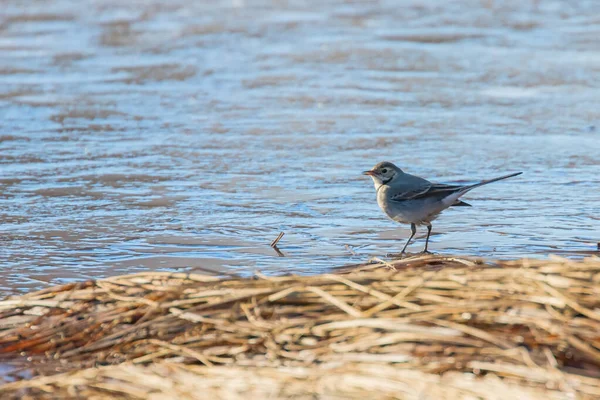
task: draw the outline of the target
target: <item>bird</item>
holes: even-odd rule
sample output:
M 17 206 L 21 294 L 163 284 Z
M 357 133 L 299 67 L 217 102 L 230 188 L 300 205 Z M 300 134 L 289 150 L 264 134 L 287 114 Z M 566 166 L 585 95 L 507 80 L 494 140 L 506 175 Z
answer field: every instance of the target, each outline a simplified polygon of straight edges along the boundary
M 363 172 L 363 175 L 369 175 L 373 181 L 376 192 L 378 205 L 389 218 L 399 223 L 410 224 L 411 234 L 400 254 L 404 254 L 407 248 L 417 231 L 417 226 L 425 225 L 427 229 L 427 236 L 423 253 L 429 253 L 428 244 L 432 228 L 432 223 L 442 211 L 453 206 L 472 206 L 459 198 L 473 189 L 491 183 L 520 175 L 523 172 L 517 172 L 486 180 L 470 185 L 451 185 L 431 182 L 423 178 L 406 173 L 391 162 L 384 161 L 377 164 L 371 169 Z

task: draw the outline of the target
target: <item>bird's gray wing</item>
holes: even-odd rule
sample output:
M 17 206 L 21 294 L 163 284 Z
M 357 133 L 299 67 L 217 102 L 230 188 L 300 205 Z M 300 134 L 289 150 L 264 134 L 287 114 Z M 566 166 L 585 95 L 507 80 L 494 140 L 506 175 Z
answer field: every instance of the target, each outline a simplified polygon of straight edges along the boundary
M 417 186 L 411 185 L 399 185 L 392 188 L 390 192 L 390 201 L 398 202 L 415 199 L 427 193 L 430 189 L 432 185 L 428 182 L 425 182 Z
M 462 190 L 465 186 L 457 185 L 436 184 L 428 182 L 408 190 L 399 190 L 391 196 L 390 200 L 395 201 L 400 201 L 422 199 L 432 198 L 440 200 L 452 194 Z
M 427 192 L 433 184 L 427 180 L 417 176 L 405 173 L 404 172 L 401 176 L 394 180 L 394 181 L 390 186 L 390 190 L 388 191 L 389 201 L 399 202 L 413 199 L 414 198 Z
M 419 197 L 430 197 L 443 198 L 450 195 L 460 191 L 464 189 L 464 185 L 458 185 L 436 184 L 432 184 L 428 191 L 420 195 Z

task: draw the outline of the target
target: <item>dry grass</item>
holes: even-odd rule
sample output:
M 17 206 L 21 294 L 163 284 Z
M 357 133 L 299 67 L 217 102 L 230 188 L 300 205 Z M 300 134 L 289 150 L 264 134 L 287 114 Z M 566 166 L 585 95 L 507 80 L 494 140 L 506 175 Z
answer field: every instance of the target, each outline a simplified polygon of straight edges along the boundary
M 475 398 L 489 399 L 504 398 L 600 398 L 600 258 L 594 257 L 578 262 L 559 259 L 489 263 L 446 257 L 424 256 L 394 262 L 364 265 L 315 276 L 256 277 L 252 279 L 226 278 L 193 274 L 145 273 L 57 287 L 0 302 L 0 355 L 5 361 L 20 362 L 36 377 L 0 386 L 1 398 L 32 396 L 36 398 L 246 398 L 374 398 Z

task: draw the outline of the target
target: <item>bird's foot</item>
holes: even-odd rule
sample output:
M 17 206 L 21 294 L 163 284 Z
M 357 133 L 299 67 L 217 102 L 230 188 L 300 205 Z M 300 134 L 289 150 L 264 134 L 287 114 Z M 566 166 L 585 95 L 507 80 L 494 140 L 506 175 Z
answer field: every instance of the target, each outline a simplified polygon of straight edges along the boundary
M 434 254 L 434 253 L 427 250 L 423 250 L 420 254 Z

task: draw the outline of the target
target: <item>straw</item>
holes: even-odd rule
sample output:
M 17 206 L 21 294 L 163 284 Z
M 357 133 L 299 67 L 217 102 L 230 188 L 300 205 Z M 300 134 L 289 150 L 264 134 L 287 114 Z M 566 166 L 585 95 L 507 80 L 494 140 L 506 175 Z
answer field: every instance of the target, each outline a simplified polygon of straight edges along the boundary
M 486 262 L 455 257 L 421 256 L 388 262 L 341 268 L 332 273 L 312 276 L 280 276 L 245 278 L 147 272 L 56 287 L 0 301 L 0 360 L 26 369 L 33 377 L 0 386 L 1 398 L 59 396 L 136 399 L 157 392 L 156 398 L 216 398 L 243 393 L 272 398 L 325 396 L 349 398 L 369 398 L 370 389 L 402 398 L 498 398 L 498 393 L 515 398 L 593 398 L 600 395 L 600 258 L 592 257 L 579 261 L 560 259 Z M 175 382 L 186 395 L 169 391 Z

